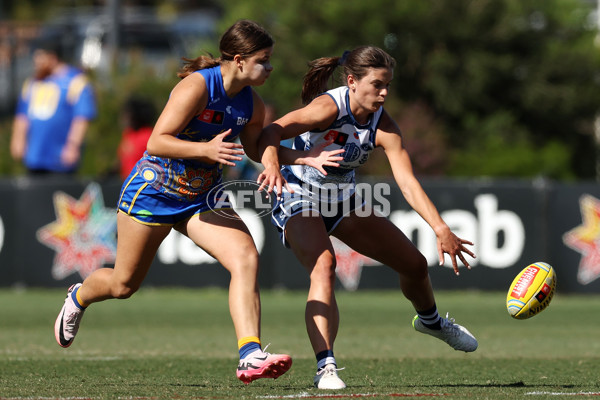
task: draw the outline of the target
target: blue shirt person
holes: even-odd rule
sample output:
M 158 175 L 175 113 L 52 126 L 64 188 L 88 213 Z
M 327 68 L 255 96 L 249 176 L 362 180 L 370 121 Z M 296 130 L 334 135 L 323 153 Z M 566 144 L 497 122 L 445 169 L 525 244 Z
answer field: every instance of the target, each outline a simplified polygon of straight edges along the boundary
M 83 142 L 91 120 L 97 116 L 96 103 L 93 88 L 84 72 L 64 62 L 61 56 L 61 50 L 57 43 L 40 42 L 33 53 L 34 75 L 25 81 L 18 100 L 11 139 L 11 154 L 14 160 L 21 160 L 30 173 L 70 173 L 75 172 L 79 164 Z

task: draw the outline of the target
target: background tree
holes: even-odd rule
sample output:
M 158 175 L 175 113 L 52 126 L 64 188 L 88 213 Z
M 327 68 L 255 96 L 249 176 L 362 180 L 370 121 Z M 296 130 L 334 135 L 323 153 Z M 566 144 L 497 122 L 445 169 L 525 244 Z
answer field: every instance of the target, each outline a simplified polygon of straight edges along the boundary
M 261 94 L 282 112 L 298 106 L 301 80 L 307 69 L 307 61 L 318 57 L 341 55 L 344 50 L 363 44 L 371 44 L 384 48 L 398 60 L 391 96 L 385 108 L 400 121 L 418 173 L 432 175 L 489 176 L 546 176 L 560 179 L 595 178 L 596 146 L 593 139 L 593 122 L 600 103 L 599 78 L 600 54 L 594 43 L 596 28 L 591 22 L 594 3 L 577 0 L 368 0 L 358 0 L 307 2 L 303 0 L 225 0 L 222 27 L 242 16 L 260 21 L 272 32 L 277 42 L 273 63 L 276 69 L 268 84 L 261 88 Z M 383 171 L 380 165 L 371 166 L 371 174 Z
M 381 46 L 398 60 L 392 90 L 385 107 L 400 122 L 417 174 L 433 176 L 549 177 L 556 179 L 595 179 L 600 150 L 594 139 L 594 122 L 600 106 L 600 52 L 594 43 L 598 28 L 594 22 L 596 1 L 585 0 L 323 0 L 319 2 L 300 0 L 204 0 L 200 1 L 120 0 L 122 6 L 140 5 L 154 7 L 159 16 L 182 14 L 194 7 L 216 8 L 221 14 L 217 35 L 239 18 L 255 19 L 269 29 L 277 42 L 273 62 L 275 70 L 268 83 L 257 90 L 279 115 L 300 106 L 301 81 L 310 60 L 323 56 L 341 55 L 343 51 L 364 44 Z M 91 127 L 82 174 L 97 175 L 105 172 L 120 137 L 119 102 L 133 92 L 141 92 L 155 100 L 160 110 L 175 80 L 175 72 L 181 62 L 173 59 L 173 71 L 156 78 L 139 70 L 117 71 L 110 77 L 95 76 L 101 116 Z M 103 6 L 107 2 L 100 0 L 25 0 L 0 4 L 0 20 L 44 22 L 58 7 Z M 11 115 L 0 119 L 0 174 L 17 174 L 23 172 L 8 154 Z M 387 163 L 381 153 L 377 152 L 363 173 L 389 174 Z M 188 55 L 195 58 L 202 50 L 218 54 L 216 39 L 198 43 L 197 50 Z

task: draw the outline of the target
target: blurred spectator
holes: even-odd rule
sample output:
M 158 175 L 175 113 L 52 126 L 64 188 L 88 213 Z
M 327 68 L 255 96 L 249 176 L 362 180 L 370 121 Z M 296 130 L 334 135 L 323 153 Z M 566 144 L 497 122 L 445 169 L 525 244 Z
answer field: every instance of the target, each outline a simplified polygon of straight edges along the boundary
M 10 148 L 13 159 L 23 162 L 30 174 L 73 173 L 78 169 L 83 144 L 90 121 L 96 116 L 97 112 L 93 89 L 86 76 L 81 70 L 65 63 L 62 58 L 62 50 L 59 39 L 55 38 L 37 42 L 33 53 L 34 75 L 25 81 L 19 97 L 14 121 Z
M 123 112 L 123 120 L 125 126 L 120 144 L 118 150 L 118 156 L 120 164 L 119 169 L 119 174 L 121 179 L 125 179 L 129 174 L 137 162 L 142 156 L 146 149 L 147 142 L 152 132 L 153 127 L 156 120 L 156 109 L 152 102 L 139 97 L 133 96 L 125 102 Z

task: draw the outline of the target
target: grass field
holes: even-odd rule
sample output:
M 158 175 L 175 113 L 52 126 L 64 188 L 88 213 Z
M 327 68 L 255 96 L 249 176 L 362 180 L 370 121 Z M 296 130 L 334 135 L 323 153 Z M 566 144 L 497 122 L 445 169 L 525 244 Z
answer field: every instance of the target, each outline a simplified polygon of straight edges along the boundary
M 448 399 L 525 399 L 600 398 L 600 296 L 556 295 L 548 309 L 530 320 L 518 321 L 510 318 L 504 306 L 505 293 L 461 292 L 437 292 L 437 301 L 441 312 L 448 312 L 478 337 L 480 348 L 469 354 L 455 351 L 439 340 L 414 332 L 410 324 L 414 311 L 398 291 L 378 291 L 338 292 L 342 322 L 335 350 L 339 366 L 346 368 L 339 373 L 349 388 L 333 392 L 312 388 L 315 361 L 304 328 L 304 292 L 282 291 L 263 291 L 263 344 L 272 343 L 268 351 L 289 353 L 295 362 L 287 374 L 276 380 L 260 380 L 246 386 L 236 379 L 237 346 L 228 312 L 226 291 L 218 289 L 160 289 L 144 288 L 129 300 L 114 300 L 92 306 L 87 312 L 76 340 L 70 349 L 62 349 L 54 342 L 53 325 L 65 295 L 65 290 L 0 290 L 1 319 L 0 338 L 0 399 L 265 399 L 298 398 L 367 398 L 430 397 Z

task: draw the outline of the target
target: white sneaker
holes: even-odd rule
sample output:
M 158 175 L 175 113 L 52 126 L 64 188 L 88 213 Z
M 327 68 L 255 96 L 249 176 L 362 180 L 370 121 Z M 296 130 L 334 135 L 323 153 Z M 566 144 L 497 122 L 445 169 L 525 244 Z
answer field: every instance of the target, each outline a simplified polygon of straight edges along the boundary
M 478 346 L 478 343 L 476 339 L 467 329 L 460 325 L 455 323 L 455 319 L 449 318 L 447 313 L 446 318 L 441 318 L 441 330 L 431 329 L 424 325 L 417 315 L 413 319 L 412 324 L 415 330 L 422 333 L 430 335 L 442 340 L 456 350 L 467 352 L 472 352 L 476 350 Z
M 69 347 L 72 343 L 76 334 L 77 334 L 82 316 L 85 310 L 77 307 L 71 297 L 71 293 L 83 284 L 79 283 L 71 286 L 69 289 L 63 306 L 55 322 L 55 337 L 59 345 L 64 348 Z
M 338 370 L 334 364 L 327 364 L 326 366 L 317 372 L 314 378 L 314 384 L 316 388 L 321 389 L 342 389 L 347 388 L 345 384 L 338 376 L 337 372 Z

